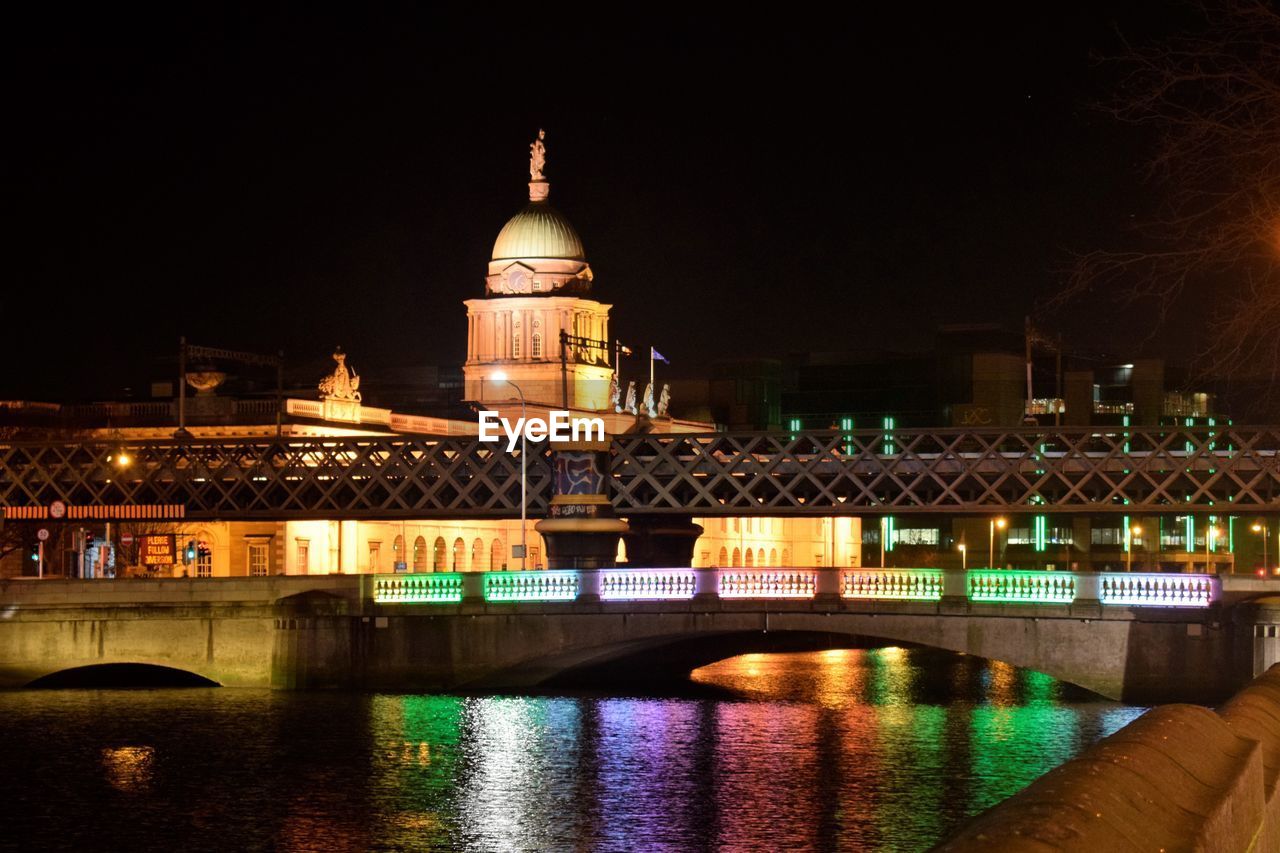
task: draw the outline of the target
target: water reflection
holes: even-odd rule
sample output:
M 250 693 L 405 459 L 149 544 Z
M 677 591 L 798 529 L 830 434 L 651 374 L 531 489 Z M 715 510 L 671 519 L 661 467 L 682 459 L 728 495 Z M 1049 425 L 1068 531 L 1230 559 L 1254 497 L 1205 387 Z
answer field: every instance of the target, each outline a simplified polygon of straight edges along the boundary
M 45 849 L 181 847 L 193 834 L 216 834 L 221 847 L 293 850 L 506 850 L 921 849 L 962 821 L 1136 716 L 1140 709 L 1085 698 L 1048 676 L 958 655 L 890 648 L 742 656 L 697 670 L 694 681 L 734 692 L 729 699 L 560 696 L 448 696 L 287 693 L 224 690 L 19 692 L 0 694 L 0 727 L 16 767 L 0 777 L 5 824 Z

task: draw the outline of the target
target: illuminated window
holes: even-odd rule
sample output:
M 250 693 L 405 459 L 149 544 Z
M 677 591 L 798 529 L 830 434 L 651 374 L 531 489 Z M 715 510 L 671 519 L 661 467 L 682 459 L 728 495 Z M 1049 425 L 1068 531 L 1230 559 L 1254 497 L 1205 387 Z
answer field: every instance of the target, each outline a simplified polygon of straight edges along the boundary
M 542 336 L 540 332 L 534 332 L 531 338 L 531 357 L 537 359 L 542 357 Z
M 528 550 L 529 566 L 531 568 L 537 569 L 541 567 L 539 560 L 540 552 L 538 547 L 530 546 Z
M 512 357 L 517 359 L 521 357 L 521 336 L 518 324 L 512 336 Z
M 248 576 L 263 577 L 268 574 L 269 560 L 268 542 L 249 542 L 247 548 Z
M 907 545 L 938 545 L 940 541 L 940 531 L 935 528 L 904 528 L 894 530 L 892 536 L 895 543 Z
M 490 550 L 489 567 L 489 571 L 497 571 L 504 570 L 506 566 L 504 560 L 505 552 L 500 539 L 494 539 L 491 544 Z
M 460 537 L 455 539 L 453 546 L 453 559 L 451 571 L 457 572 L 465 569 L 466 544 L 463 539 Z
M 732 563 L 731 567 L 736 568 L 741 567 L 742 560 L 740 548 L 734 548 L 732 555 Z
M 413 572 L 418 573 L 427 572 L 426 542 L 423 536 L 418 536 L 415 541 L 414 545 L 413 560 Z
M 434 544 L 433 555 L 433 570 L 438 572 L 447 570 L 447 553 L 445 540 L 441 537 L 437 537 Z
M 728 553 L 726 548 L 722 547 L 719 551 L 718 559 L 715 565 L 718 567 L 724 567 L 728 565 Z
M 472 544 L 471 571 L 484 571 L 483 558 L 484 560 L 484 544 L 482 539 L 476 537 Z
M 378 541 L 371 541 L 368 543 L 369 563 L 369 572 L 376 573 L 381 571 L 380 556 L 380 549 L 381 543 Z
M 198 544 L 196 566 L 196 576 L 203 578 L 212 577 L 212 552 L 211 548 L 207 542 L 202 540 Z
M 754 567 L 754 556 L 752 551 L 750 548 L 746 548 L 744 557 L 745 563 L 745 567 Z
M 296 540 L 296 571 L 300 574 L 309 574 L 309 539 L 304 539 L 300 538 Z

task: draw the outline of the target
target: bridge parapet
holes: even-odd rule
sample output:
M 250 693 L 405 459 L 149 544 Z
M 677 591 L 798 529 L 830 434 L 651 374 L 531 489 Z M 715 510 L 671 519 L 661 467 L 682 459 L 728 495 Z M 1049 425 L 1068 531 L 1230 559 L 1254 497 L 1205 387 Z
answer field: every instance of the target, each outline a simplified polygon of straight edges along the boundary
M 372 598 L 379 604 L 445 604 L 463 601 L 466 581 L 470 578 L 485 602 L 567 602 L 579 600 L 629 601 L 677 601 L 704 598 L 772 600 L 811 600 L 827 595 L 849 600 L 941 601 L 950 573 L 934 568 L 849 569 L 797 568 L 675 568 L 671 569 L 620 569 L 493 572 L 470 575 L 455 573 L 372 576 Z M 974 604 L 1068 605 L 1093 601 L 1116 607 L 1175 607 L 1208 608 L 1221 598 L 1221 583 L 1216 576 L 1199 574 L 1042 572 L 975 569 L 964 575 L 967 602 Z

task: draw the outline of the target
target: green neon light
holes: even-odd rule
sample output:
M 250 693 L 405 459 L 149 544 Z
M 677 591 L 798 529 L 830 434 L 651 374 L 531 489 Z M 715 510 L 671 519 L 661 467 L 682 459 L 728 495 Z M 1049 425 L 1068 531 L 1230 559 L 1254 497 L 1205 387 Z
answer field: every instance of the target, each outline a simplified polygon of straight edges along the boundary
M 894 448 L 892 432 L 895 426 L 895 418 L 891 416 L 885 416 L 882 421 L 885 432 L 885 441 L 883 449 L 884 455 L 892 455 L 894 452 Z
M 1008 571 L 970 570 L 968 574 L 968 595 L 970 600 L 976 602 L 1020 603 L 1071 603 L 1075 599 L 1076 585 L 1074 576 L 1066 573 L 1023 571 Z
M 851 434 L 849 434 L 854 428 L 854 418 L 850 416 L 845 416 L 840 419 L 840 428 L 844 433 L 843 438 L 845 442 L 845 451 L 848 455 L 854 453 Z
M 463 582 L 461 573 L 430 573 L 375 577 L 374 599 L 375 603 L 457 603 L 463 600 Z
M 1185 549 L 1187 553 L 1194 553 L 1195 549 L 1195 538 L 1194 534 L 1195 528 L 1193 516 L 1189 514 L 1185 518 L 1184 524 L 1185 542 Z
M 1130 516 L 1126 515 L 1123 518 L 1124 529 L 1123 542 L 1123 549 L 1126 553 L 1131 550 L 1131 527 Z
M 882 523 L 883 531 L 883 541 L 882 546 L 886 551 L 890 551 L 894 550 L 895 542 L 895 521 L 893 516 L 885 516 Z
M 1208 548 L 1211 553 L 1217 553 L 1217 537 L 1211 536 L 1210 531 L 1216 524 L 1217 517 L 1212 515 L 1208 517 L 1208 525 L 1206 529 L 1206 540 Z
M 573 571 L 529 571 L 525 572 L 487 572 L 484 581 L 484 599 L 491 602 L 511 602 L 572 601 L 578 596 L 578 574 Z
M 1042 552 L 1046 550 L 1047 536 L 1047 517 L 1042 515 L 1040 516 L 1035 516 L 1033 520 L 1034 540 L 1034 547 L 1037 552 Z

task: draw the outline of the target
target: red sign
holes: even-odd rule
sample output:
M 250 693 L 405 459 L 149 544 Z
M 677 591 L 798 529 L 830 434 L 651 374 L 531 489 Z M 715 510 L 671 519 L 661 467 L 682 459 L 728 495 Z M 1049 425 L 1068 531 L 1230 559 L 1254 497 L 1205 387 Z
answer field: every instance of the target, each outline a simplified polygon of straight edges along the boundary
M 127 533 L 121 533 L 120 538 L 121 545 L 124 547 L 128 547 L 134 544 L 134 534 L 125 532 Z
M 140 563 L 145 566 L 168 566 L 176 564 L 175 538 L 173 534 L 162 534 L 160 535 L 143 535 L 138 537 Z

